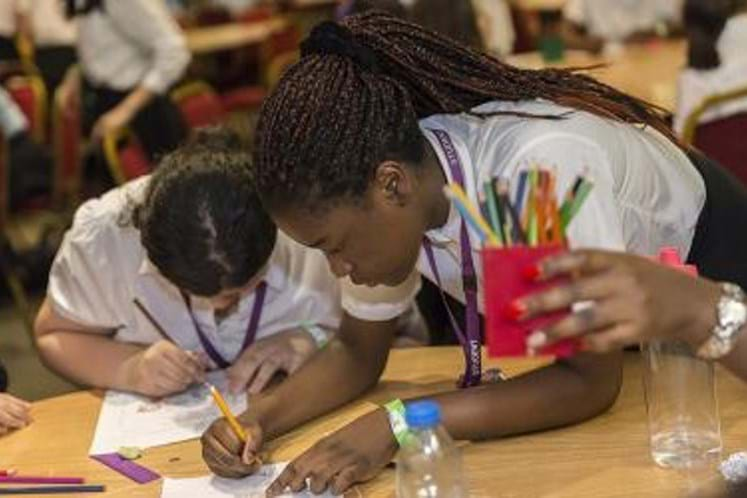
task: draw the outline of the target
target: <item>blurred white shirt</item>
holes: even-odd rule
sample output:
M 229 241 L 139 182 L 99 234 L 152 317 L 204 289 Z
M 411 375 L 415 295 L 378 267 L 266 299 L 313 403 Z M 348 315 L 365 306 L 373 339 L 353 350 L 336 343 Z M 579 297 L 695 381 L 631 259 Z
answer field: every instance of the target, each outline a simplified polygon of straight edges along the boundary
M 486 51 L 499 57 L 503 57 L 512 53 L 516 37 L 510 9 L 508 4 L 503 0 L 472 0 L 477 20 L 478 25 Z
M 16 15 L 20 12 L 25 12 L 28 8 L 28 0 L 0 0 L 0 36 L 7 38 L 12 38 L 16 33 Z
M 75 21 L 66 18 L 64 10 L 64 2 L 57 0 L 30 0 L 31 4 L 31 8 L 29 12 L 31 16 L 32 28 L 35 44 L 40 47 L 53 46 L 70 46 L 75 44 L 76 36 L 76 30 Z
M 162 0 L 104 0 L 103 8 L 78 17 L 78 54 L 82 71 L 90 82 L 97 86 L 103 86 L 120 91 L 129 91 L 140 85 L 157 94 L 163 94 L 182 77 L 191 58 L 184 35 Z
M 678 96 L 674 122 L 675 131 L 682 135 L 687 119 L 708 97 L 742 88 L 747 88 L 747 14 L 741 14 L 728 20 L 717 44 L 717 49 L 721 62 L 720 67 L 709 70 L 700 70 L 688 68 L 681 73 L 678 83 Z M 713 108 L 701 116 L 699 122 L 704 123 L 741 113 L 747 112 L 747 98 L 742 98 Z
M 586 27 L 589 33 L 606 41 L 619 42 L 638 32 L 651 31 L 661 22 L 670 23 L 680 23 L 682 16 L 682 11 L 684 0 L 569 0 L 564 9 L 564 17 L 573 23 Z

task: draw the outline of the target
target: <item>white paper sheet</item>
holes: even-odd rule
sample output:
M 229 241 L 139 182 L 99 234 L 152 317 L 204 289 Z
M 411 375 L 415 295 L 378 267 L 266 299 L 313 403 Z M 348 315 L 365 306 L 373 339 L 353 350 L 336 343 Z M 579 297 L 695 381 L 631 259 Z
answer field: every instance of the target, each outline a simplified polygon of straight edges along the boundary
M 185 392 L 156 401 L 143 396 L 115 391 L 107 391 L 99 416 L 93 441 L 89 451 L 90 455 L 115 452 L 124 446 L 147 448 L 164 445 L 200 437 L 213 421 L 222 416 L 206 386 L 194 386 Z M 207 373 L 207 381 L 216 386 L 224 396 L 232 411 L 237 414 L 246 410 L 246 394 L 230 395 L 227 388 L 228 383 L 224 371 Z
M 162 498 L 265 498 L 265 490 L 282 471 L 287 463 L 278 463 L 263 466 L 257 474 L 241 479 L 227 479 L 214 476 L 207 476 L 195 478 L 174 479 L 164 478 L 161 497 Z M 329 493 L 321 495 L 314 495 L 309 492 L 283 494 L 281 498 L 333 498 L 336 496 Z

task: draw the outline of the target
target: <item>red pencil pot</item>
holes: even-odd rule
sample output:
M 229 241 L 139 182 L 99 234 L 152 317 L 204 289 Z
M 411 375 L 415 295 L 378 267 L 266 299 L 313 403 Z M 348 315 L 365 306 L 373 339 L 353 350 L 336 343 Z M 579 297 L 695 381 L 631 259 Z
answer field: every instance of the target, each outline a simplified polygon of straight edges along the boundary
M 527 356 L 527 338 L 533 332 L 554 323 L 568 314 L 569 310 L 553 313 L 526 321 L 519 321 L 512 319 L 507 311 L 513 301 L 524 296 L 558 284 L 563 279 L 557 279 L 547 282 L 537 282 L 529 279 L 525 273 L 526 269 L 536 265 L 547 256 L 564 252 L 566 247 L 558 245 L 536 247 L 518 246 L 507 248 L 495 248 L 485 249 L 481 252 L 482 256 L 484 285 L 485 332 L 489 357 Z M 554 344 L 538 351 L 540 354 L 566 358 L 579 350 L 578 340 L 566 340 Z

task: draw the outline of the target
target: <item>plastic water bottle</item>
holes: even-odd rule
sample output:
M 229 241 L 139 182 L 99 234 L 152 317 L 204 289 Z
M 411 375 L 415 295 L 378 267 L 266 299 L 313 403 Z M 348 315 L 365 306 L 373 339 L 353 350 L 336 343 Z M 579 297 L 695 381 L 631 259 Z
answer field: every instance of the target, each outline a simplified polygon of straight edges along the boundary
M 466 498 L 467 494 L 464 486 L 460 452 L 451 438 L 441 425 L 441 414 L 439 405 L 432 401 L 422 401 L 409 404 L 406 411 L 406 419 L 411 433 L 402 444 L 397 463 L 397 498 Z

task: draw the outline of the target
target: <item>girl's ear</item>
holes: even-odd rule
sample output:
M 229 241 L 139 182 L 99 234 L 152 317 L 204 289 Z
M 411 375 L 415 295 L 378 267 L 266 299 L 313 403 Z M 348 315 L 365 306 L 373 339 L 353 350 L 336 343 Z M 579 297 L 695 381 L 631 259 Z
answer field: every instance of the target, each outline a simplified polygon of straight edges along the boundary
M 411 175 L 407 168 L 404 164 L 393 161 L 385 161 L 378 165 L 375 176 L 373 186 L 375 191 L 376 197 L 386 202 L 403 205 L 409 202 L 413 194 L 414 187 Z

